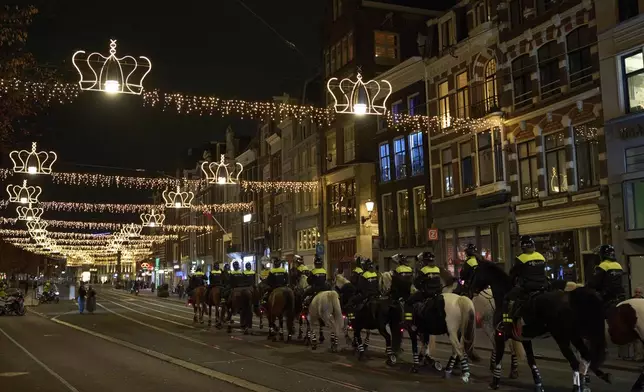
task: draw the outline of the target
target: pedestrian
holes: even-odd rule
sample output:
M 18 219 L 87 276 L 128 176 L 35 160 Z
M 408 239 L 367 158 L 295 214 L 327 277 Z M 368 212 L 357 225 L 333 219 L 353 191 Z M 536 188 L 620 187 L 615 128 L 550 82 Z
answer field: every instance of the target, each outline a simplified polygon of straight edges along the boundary
M 87 291 L 83 283 L 81 282 L 79 290 L 78 303 L 80 315 L 81 313 L 82 315 L 85 309 L 85 304 L 87 293 Z
M 89 286 L 87 293 L 87 302 L 86 307 L 88 312 L 92 315 L 96 308 L 96 293 L 92 286 Z
M 644 296 L 642 292 L 642 288 L 640 287 L 636 287 L 634 293 L 633 298 L 644 298 Z

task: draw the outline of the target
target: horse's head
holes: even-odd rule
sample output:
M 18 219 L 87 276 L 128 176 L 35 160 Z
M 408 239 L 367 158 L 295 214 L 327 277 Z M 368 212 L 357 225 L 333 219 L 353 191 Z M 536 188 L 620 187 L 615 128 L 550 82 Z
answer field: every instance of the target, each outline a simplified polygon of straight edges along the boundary
M 485 290 L 490 286 L 501 285 L 508 288 L 513 285 L 507 273 L 503 269 L 503 267 L 492 262 L 481 262 L 472 273 L 469 281 L 465 282 L 464 283 L 470 297 L 472 297 Z
M 382 293 L 386 293 L 390 291 L 391 290 L 392 280 L 392 273 L 389 271 L 387 271 L 380 274 L 379 280 L 379 284 L 380 290 Z
M 340 273 L 337 273 L 335 276 L 335 286 L 338 290 L 342 290 L 342 289 L 345 285 L 350 284 L 350 283 L 348 279 L 344 277 L 344 275 Z

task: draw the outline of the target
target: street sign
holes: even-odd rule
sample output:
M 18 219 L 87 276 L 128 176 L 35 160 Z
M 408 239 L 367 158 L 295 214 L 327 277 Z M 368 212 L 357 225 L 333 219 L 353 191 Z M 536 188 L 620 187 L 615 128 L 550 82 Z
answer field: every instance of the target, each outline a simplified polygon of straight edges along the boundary
M 320 243 L 319 242 L 316 246 L 316 254 L 320 256 L 324 255 L 324 245 Z
M 434 241 L 438 240 L 438 229 L 428 229 L 428 240 L 430 241 Z

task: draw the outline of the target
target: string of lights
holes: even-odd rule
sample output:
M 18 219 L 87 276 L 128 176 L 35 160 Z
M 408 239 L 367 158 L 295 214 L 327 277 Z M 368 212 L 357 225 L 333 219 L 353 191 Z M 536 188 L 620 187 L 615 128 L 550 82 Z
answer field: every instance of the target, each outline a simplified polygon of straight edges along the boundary
M 273 182 L 251 181 L 243 181 L 241 184 L 243 190 L 253 192 L 265 191 L 270 192 L 281 192 L 285 191 L 290 192 L 309 192 L 316 191 L 318 187 L 318 181 L 302 182 Z
M 110 204 L 94 203 L 72 202 L 52 201 L 50 202 L 40 202 L 38 206 L 46 210 L 73 212 L 130 213 L 140 213 L 147 212 L 151 210 L 163 210 L 167 207 L 161 204 L 157 205 L 151 204 Z M 253 202 L 247 203 L 235 203 L 213 204 L 190 205 L 193 211 L 206 212 L 248 212 L 253 210 Z M 10 200 L 0 200 L 0 208 L 5 208 L 10 205 Z
M 128 224 L 122 223 L 98 222 L 77 221 L 57 220 L 42 220 L 48 223 L 52 227 L 67 228 L 91 230 L 118 230 L 124 227 L 128 226 Z M 178 232 L 187 232 L 191 231 L 208 232 L 212 231 L 212 226 L 184 225 L 165 225 L 162 227 L 163 231 Z M 14 225 L 21 222 L 18 218 L 0 218 L 0 223 Z
M 78 97 L 80 90 L 77 84 L 67 83 L 50 83 L 23 81 L 16 79 L 5 80 L 0 78 L 0 96 L 9 94 L 13 91 L 19 91 L 25 97 L 27 97 L 39 103 L 48 105 L 53 103 L 57 103 L 61 104 L 70 103 Z
M 75 239 L 63 238 L 61 239 L 56 239 L 56 243 L 60 245 L 66 244 L 71 245 L 106 245 L 110 243 L 110 241 L 106 239 Z M 23 237 L 7 237 L 2 240 L 9 243 L 31 243 L 33 238 Z M 148 239 L 136 239 L 129 239 L 127 244 L 145 244 L 149 246 L 156 242 Z
M 119 236 L 112 234 L 101 235 L 88 233 L 62 232 L 56 232 L 48 231 L 46 235 L 53 238 L 62 239 L 92 240 L 101 241 L 108 241 Z M 178 239 L 178 234 L 150 235 L 142 234 L 136 239 L 129 239 L 131 240 L 150 241 L 156 243 L 161 243 L 170 240 L 174 240 Z M 29 237 L 30 235 L 29 230 L 0 229 L 0 236 L 15 237 Z

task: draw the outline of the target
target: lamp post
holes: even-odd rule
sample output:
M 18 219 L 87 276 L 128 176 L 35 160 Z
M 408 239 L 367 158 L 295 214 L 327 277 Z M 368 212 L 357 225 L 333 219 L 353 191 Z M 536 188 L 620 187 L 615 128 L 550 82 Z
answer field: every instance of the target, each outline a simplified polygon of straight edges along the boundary
M 366 217 L 361 217 L 361 221 L 363 225 L 364 224 L 372 218 L 372 213 L 374 209 L 375 205 L 375 203 L 369 199 L 365 203 L 365 205 L 367 212 L 370 214 Z

